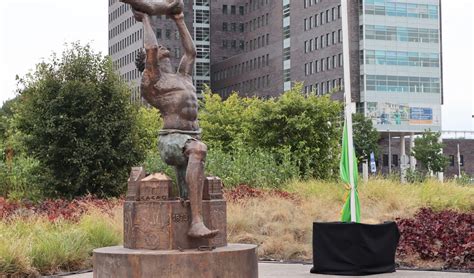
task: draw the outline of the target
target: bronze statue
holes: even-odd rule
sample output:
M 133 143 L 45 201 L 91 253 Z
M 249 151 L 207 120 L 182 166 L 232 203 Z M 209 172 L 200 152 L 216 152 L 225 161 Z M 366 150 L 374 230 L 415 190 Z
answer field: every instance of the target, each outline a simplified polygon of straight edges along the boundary
M 159 149 L 161 157 L 166 163 L 175 167 L 177 175 L 177 181 L 180 197 L 184 199 L 189 198 L 192 217 L 191 226 L 187 235 L 194 238 L 210 238 L 216 236 L 219 230 L 210 230 L 203 224 L 202 209 L 202 197 L 204 177 L 204 164 L 207 151 L 206 145 L 200 141 L 200 130 L 197 117 L 198 109 L 198 102 L 195 88 L 193 84 L 191 74 L 196 56 L 196 49 L 191 36 L 187 28 L 184 20 L 182 0 L 175 0 L 163 2 L 154 2 L 143 0 L 120 0 L 131 5 L 136 20 L 143 23 L 144 31 L 144 46 L 146 53 L 145 68 L 143 74 L 141 86 L 141 94 L 149 104 L 160 110 L 165 125 L 159 133 Z M 173 72 L 169 57 L 170 53 L 167 48 L 159 45 L 150 22 L 150 16 L 166 14 L 175 21 L 184 50 L 184 54 L 179 65 L 177 72 Z

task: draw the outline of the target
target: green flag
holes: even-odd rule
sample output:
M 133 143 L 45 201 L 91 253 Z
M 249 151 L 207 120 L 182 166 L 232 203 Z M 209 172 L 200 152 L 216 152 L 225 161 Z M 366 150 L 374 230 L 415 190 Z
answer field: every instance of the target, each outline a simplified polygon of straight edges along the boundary
M 344 205 L 342 211 L 341 221 L 346 222 L 351 222 L 351 207 L 350 203 L 351 199 L 351 189 L 349 171 L 349 146 L 347 126 L 347 122 L 345 122 L 344 127 L 342 145 L 342 151 L 340 165 L 340 176 L 342 180 L 345 184 L 348 191 L 347 197 Z M 360 207 L 357 188 L 358 179 L 358 175 L 357 160 L 354 151 L 353 154 L 353 174 L 355 203 L 356 213 L 356 217 L 355 222 L 360 222 Z

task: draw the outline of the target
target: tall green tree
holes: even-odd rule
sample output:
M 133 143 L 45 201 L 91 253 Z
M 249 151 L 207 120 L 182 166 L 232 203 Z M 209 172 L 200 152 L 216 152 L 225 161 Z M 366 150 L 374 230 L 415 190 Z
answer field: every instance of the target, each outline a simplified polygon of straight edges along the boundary
M 124 191 L 128 173 L 131 167 L 142 160 L 143 153 L 138 128 L 134 123 L 137 111 L 129 102 L 129 90 L 114 72 L 110 59 L 94 52 L 89 45 L 83 46 L 76 44 L 69 45 L 59 58 L 54 53 L 49 61 L 38 64 L 35 71 L 20 80 L 23 87 L 19 96 L 18 127 L 24 134 L 24 142 L 29 154 L 39 160 L 40 165 L 44 170 L 41 182 L 44 190 L 50 194 L 70 197 L 90 193 L 102 196 L 116 196 Z
M 415 138 L 415 145 L 412 151 L 412 155 L 418 160 L 427 171 L 436 172 L 443 172 L 448 163 L 448 158 L 442 154 L 442 149 L 444 145 L 440 141 L 441 132 L 433 132 L 430 130 L 425 130 L 421 137 Z
M 361 113 L 353 114 L 353 130 L 354 146 L 357 158 L 361 162 L 366 159 L 370 159 L 370 153 L 374 152 L 376 158 L 379 150 L 378 146 L 378 142 L 380 137 L 379 132 L 374 128 L 371 120 L 367 118 Z

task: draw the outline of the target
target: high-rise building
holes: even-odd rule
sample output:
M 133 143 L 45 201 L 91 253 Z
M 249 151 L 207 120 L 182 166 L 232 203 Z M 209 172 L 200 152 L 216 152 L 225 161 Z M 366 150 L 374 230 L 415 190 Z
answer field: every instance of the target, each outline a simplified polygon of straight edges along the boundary
M 223 0 L 219 1 L 201 0 L 185 0 L 185 12 L 188 27 L 194 36 L 198 53 L 194 74 L 197 91 L 201 91 L 203 83 L 210 83 L 212 90 L 226 97 L 233 91 L 245 95 L 265 97 L 276 96 L 289 89 L 297 81 L 304 82 L 305 93 L 313 92 L 320 94 L 332 93 L 335 98 L 342 99 L 343 80 L 341 0 Z M 441 31 L 441 13 L 440 0 L 348 0 L 350 54 L 352 98 L 358 111 L 371 118 L 379 131 L 400 135 L 419 132 L 426 129 L 441 130 L 442 80 Z M 115 0 L 109 0 L 109 53 L 123 78 L 135 83 L 133 100 L 140 99 L 138 94 L 139 74 L 134 65 L 135 56 L 142 46 L 141 24 L 136 23 L 128 6 Z M 173 62 L 177 65 L 182 52 L 174 23 L 163 16 L 153 20 L 158 40 L 163 40 L 175 55 Z

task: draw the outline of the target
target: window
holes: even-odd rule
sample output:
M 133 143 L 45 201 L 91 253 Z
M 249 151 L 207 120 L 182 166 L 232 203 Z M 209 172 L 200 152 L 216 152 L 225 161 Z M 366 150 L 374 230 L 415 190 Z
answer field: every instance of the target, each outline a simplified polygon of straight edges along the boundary
M 454 155 L 449 155 L 450 165 L 452 168 L 455 164 L 455 162 Z
M 166 29 L 165 34 L 166 39 L 170 39 L 171 37 L 171 30 L 170 29 Z
M 382 166 L 384 167 L 388 167 L 389 165 L 389 158 L 388 154 L 383 154 L 382 159 Z
M 158 28 L 157 30 L 156 28 L 156 35 L 157 39 L 161 39 L 162 37 L 162 29 Z
M 228 31 L 228 23 L 227 22 L 223 22 L 222 29 L 224 31 Z
M 227 5 L 223 5 L 222 10 L 223 14 L 227 14 L 228 12 L 228 6 Z
M 244 15 L 244 7 L 243 6 L 239 6 L 239 15 Z
M 392 165 L 396 167 L 400 166 L 399 165 L 398 155 L 397 154 L 393 154 L 392 157 Z
M 236 14 L 236 6 L 235 5 L 231 5 L 231 14 L 234 15 Z
M 228 46 L 228 41 L 227 40 L 223 40 L 222 43 L 223 48 L 227 48 Z
M 231 23 L 231 31 L 236 32 L 237 30 L 237 23 Z
M 464 166 L 464 156 L 462 155 L 460 155 L 460 166 Z

